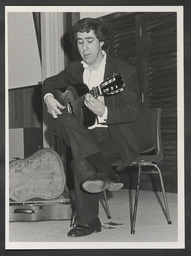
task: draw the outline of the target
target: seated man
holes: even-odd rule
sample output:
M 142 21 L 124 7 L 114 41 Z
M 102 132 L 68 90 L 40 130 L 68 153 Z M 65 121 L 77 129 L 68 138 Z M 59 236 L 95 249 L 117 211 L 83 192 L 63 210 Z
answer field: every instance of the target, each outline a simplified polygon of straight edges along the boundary
M 73 159 L 72 164 L 74 175 L 74 183 L 76 207 L 76 219 L 77 225 L 69 231 L 68 236 L 77 237 L 87 235 L 101 231 L 101 224 L 98 217 L 100 192 L 106 189 L 113 191 L 120 189 L 123 185 L 119 180 L 118 174 L 111 169 L 111 164 L 115 162 L 120 161 L 124 167 L 128 166 L 140 153 L 140 147 L 134 125 L 139 106 L 139 92 L 137 82 L 136 73 L 133 67 L 121 60 L 112 57 L 107 54 L 104 47 L 108 41 L 109 32 L 104 24 L 98 20 L 89 18 L 85 18 L 77 22 L 72 28 L 71 38 L 73 42 L 77 47 L 82 59 L 69 64 L 64 71 L 57 75 L 46 79 L 43 84 L 42 92 L 48 111 L 55 119 L 56 132 L 66 145 L 68 145 L 71 149 Z M 124 90 L 118 94 L 105 97 L 101 96 L 95 97 L 88 93 L 85 96 L 84 105 L 92 112 L 96 115 L 95 123 L 87 129 L 74 115 L 68 113 L 66 106 L 61 105 L 54 97 L 54 90 L 60 88 L 65 88 L 72 84 L 76 88 L 81 84 L 86 84 L 89 89 L 101 84 L 106 79 L 114 74 L 119 74 L 123 77 L 124 85 Z

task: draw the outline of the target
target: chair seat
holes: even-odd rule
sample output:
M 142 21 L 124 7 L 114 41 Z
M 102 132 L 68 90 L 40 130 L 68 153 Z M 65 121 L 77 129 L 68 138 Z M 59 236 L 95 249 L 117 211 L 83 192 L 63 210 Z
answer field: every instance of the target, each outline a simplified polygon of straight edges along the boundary
M 162 156 L 159 152 L 159 154 L 155 153 L 154 155 L 154 151 L 156 152 L 156 150 L 154 150 L 140 155 L 133 161 L 133 163 L 138 162 L 143 162 L 141 163 L 146 162 L 144 163 L 149 162 L 160 162 L 162 160 Z

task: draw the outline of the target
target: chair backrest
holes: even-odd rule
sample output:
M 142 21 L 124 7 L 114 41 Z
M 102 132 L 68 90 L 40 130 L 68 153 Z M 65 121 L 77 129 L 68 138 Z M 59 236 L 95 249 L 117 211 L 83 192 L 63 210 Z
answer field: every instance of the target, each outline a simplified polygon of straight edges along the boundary
M 135 122 L 136 127 L 138 134 L 141 146 L 142 153 L 140 154 L 149 156 L 150 155 L 155 157 L 157 162 L 158 161 L 162 160 L 163 154 L 161 136 L 161 108 L 153 108 L 141 107 L 137 118 Z

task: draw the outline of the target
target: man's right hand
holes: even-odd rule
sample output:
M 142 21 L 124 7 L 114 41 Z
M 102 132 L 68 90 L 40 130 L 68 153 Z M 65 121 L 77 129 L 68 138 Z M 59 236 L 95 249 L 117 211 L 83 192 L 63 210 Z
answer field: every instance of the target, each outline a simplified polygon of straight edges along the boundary
M 45 98 L 45 102 L 47 106 L 47 110 L 49 114 L 50 113 L 53 117 L 53 118 L 57 118 L 58 116 L 58 115 L 62 114 L 61 109 L 63 109 L 66 107 L 62 105 L 53 97 L 54 96 L 49 95 Z

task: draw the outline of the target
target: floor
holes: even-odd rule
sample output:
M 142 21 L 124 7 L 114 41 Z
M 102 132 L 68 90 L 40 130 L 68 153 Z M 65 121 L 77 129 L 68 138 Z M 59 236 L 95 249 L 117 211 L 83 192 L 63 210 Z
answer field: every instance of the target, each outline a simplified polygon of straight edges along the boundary
M 136 247 L 145 248 L 165 248 L 177 246 L 178 240 L 178 221 L 177 198 L 177 193 L 167 193 L 167 196 L 172 223 L 171 225 L 167 224 L 166 219 L 161 207 L 162 198 L 162 194 L 151 191 L 140 191 L 135 234 L 133 236 L 130 232 L 131 222 L 132 200 L 134 192 L 127 189 L 122 189 L 119 191 L 108 194 L 109 200 L 109 204 L 112 218 L 108 220 L 103 206 L 100 201 L 100 212 L 99 216 L 102 223 L 102 232 L 96 233 L 85 237 L 77 238 L 70 238 L 66 236 L 70 228 L 70 221 L 68 220 L 45 221 L 35 222 L 12 222 L 8 223 L 7 241 L 7 247 L 16 249 L 20 248 L 33 249 L 64 248 L 132 248 Z

